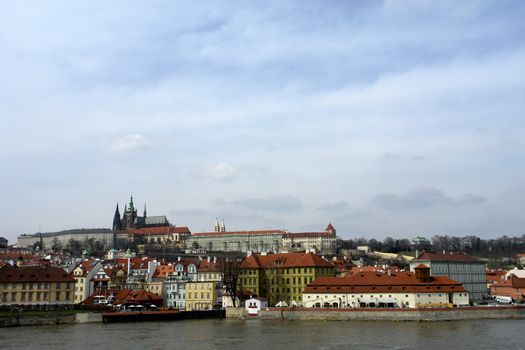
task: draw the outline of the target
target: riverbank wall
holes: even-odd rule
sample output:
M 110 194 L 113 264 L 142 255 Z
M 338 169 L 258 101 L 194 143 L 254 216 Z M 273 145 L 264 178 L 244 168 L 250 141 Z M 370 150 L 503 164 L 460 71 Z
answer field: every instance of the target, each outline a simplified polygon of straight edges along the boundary
M 283 319 L 284 320 L 351 320 L 376 321 L 380 320 L 397 321 L 447 321 L 477 319 L 502 319 L 525 318 L 525 307 L 521 306 L 511 306 L 509 307 L 474 307 L 452 308 L 428 308 L 406 309 L 323 309 L 301 308 L 271 308 L 259 311 L 257 316 L 248 315 L 245 309 L 241 308 L 230 308 L 226 309 L 226 318 L 245 319 L 256 318 L 260 319 L 271 320 Z
M 33 315 L 18 315 L 0 316 L 0 327 L 36 326 L 54 325 L 63 324 L 98 323 L 102 322 L 102 313 L 88 313 L 66 314 L 49 314 Z

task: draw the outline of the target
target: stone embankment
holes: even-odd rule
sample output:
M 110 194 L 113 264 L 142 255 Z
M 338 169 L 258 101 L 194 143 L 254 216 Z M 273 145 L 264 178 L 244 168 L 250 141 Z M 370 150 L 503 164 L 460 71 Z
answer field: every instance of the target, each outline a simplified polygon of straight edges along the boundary
M 370 321 L 379 320 L 402 321 L 446 321 L 476 319 L 498 319 L 525 318 L 525 307 L 521 306 L 510 306 L 506 307 L 473 307 L 451 308 L 429 308 L 407 309 L 329 309 L 295 308 L 271 308 L 259 311 L 258 316 L 251 316 L 242 308 L 228 308 L 226 311 L 226 318 L 246 319 L 255 318 L 269 320 L 281 319 L 290 320 L 365 320 Z
M 66 314 L 43 314 L 39 315 L 18 315 L 0 316 L 0 327 L 32 326 L 52 325 L 63 324 L 88 323 L 102 322 L 102 314 L 98 313 L 88 313 Z

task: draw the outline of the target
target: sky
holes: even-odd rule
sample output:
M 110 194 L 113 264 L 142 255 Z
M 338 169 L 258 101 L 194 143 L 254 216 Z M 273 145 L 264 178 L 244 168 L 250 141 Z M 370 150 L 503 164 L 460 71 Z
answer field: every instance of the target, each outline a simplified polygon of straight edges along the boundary
M 525 20 L 525 1 L 435 1 L 417 0 L 353 1 L 319 0 L 306 1 L 84 1 L 0 1 L 0 234 L 14 243 L 18 234 L 79 228 L 110 227 L 117 202 L 122 210 L 132 193 L 140 214 L 146 202 L 149 215 L 166 215 L 171 223 L 198 232 L 211 230 L 216 218 L 224 218 L 227 230 L 286 229 L 292 231 L 320 231 L 331 221 L 341 238 L 407 238 L 440 234 L 493 237 L 525 234 Z

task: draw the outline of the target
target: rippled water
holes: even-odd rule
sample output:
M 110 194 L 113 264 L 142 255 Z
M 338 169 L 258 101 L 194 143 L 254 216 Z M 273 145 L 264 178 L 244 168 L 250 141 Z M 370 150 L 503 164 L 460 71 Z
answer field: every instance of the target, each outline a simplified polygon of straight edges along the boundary
M 0 349 L 7 349 L 154 349 L 263 349 L 268 350 L 283 349 L 418 349 L 422 347 L 426 350 L 431 349 L 525 349 L 525 320 L 481 320 L 446 322 L 323 321 L 264 321 L 255 319 L 246 321 L 230 320 L 200 320 L 165 322 L 68 325 L 33 327 L 0 328 Z

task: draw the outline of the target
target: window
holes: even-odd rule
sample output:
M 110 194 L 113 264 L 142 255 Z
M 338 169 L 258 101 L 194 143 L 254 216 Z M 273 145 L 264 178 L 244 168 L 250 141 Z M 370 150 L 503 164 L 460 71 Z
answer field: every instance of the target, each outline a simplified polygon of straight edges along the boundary
M 56 285 L 56 289 L 60 289 L 61 287 L 61 286 L 60 282 L 57 282 Z
M 16 292 L 12 292 L 11 295 L 11 301 L 14 302 L 16 301 Z
M 56 292 L 55 295 L 55 300 L 58 301 L 60 300 L 60 292 Z

